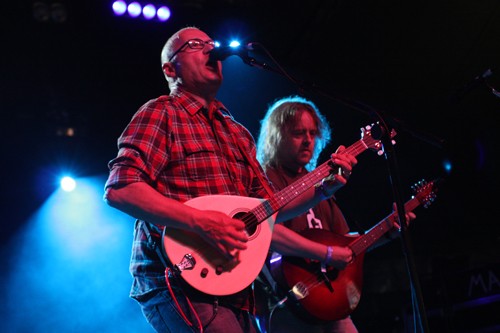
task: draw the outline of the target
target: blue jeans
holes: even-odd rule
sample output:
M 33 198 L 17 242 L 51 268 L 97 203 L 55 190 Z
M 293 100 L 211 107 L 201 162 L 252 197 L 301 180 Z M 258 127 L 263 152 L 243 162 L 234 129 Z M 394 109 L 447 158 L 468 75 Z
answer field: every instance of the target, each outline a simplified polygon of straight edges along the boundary
M 195 327 L 190 327 L 183 319 L 173 299 L 168 290 L 164 290 L 159 292 L 154 296 L 146 301 L 138 303 L 142 306 L 142 311 L 148 322 L 158 333 L 186 333 L 201 332 L 198 328 L 198 322 L 195 315 L 190 310 L 183 296 L 177 297 L 179 303 L 187 317 Z M 192 301 L 192 305 L 203 326 L 208 325 L 203 331 L 205 333 L 257 333 L 253 319 L 247 311 L 242 311 L 233 309 L 220 305 L 216 306 L 217 311 L 214 318 L 214 304 L 210 303 Z

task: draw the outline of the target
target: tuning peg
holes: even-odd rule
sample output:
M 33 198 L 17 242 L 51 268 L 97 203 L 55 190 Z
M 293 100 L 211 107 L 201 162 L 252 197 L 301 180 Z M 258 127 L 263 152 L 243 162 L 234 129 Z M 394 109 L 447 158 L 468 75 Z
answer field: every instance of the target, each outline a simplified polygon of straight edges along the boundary
M 370 133 L 371 127 L 372 126 L 368 125 L 367 126 L 360 128 L 362 135 L 362 137 L 368 133 Z
M 417 182 L 413 185 L 412 184 L 411 188 L 413 191 L 417 191 L 423 187 L 424 186 L 425 186 L 426 181 L 423 179 Z
M 435 200 L 436 198 L 436 194 L 434 193 L 430 193 L 425 199 L 423 204 L 424 208 L 428 208 Z

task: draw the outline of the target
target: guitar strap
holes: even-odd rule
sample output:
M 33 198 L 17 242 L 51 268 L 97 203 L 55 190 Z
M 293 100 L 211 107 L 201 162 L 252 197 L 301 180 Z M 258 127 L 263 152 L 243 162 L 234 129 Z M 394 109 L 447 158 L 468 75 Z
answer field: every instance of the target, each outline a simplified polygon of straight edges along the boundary
M 274 191 L 271 188 L 268 182 L 269 181 L 266 181 L 262 175 L 261 170 L 257 165 L 256 163 L 256 159 L 251 157 L 246 149 L 242 145 L 241 140 L 236 140 L 240 150 L 256 175 L 258 178 L 260 182 L 266 191 L 270 199 L 274 195 Z

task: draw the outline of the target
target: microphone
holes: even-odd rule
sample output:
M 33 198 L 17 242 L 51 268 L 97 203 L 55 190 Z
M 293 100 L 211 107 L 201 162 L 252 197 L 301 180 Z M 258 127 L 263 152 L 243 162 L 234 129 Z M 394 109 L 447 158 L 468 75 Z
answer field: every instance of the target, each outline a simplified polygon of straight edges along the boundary
M 485 72 L 480 75 L 478 75 L 473 79 L 465 84 L 465 85 L 456 91 L 454 93 L 451 97 L 452 101 L 456 102 L 460 99 L 466 94 L 485 83 L 487 78 L 491 76 L 493 73 L 491 69 L 487 69 Z
M 217 47 L 213 48 L 209 55 L 210 61 L 222 61 L 230 56 L 235 55 L 239 56 L 245 62 L 249 60 L 250 58 L 247 52 L 255 49 L 253 43 L 248 43 L 247 45 L 231 46 L 225 46 Z
M 487 78 L 493 74 L 491 73 L 493 73 L 491 69 L 487 69 L 483 74 L 477 76 L 472 80 L 466 84 L 463 88 L 465 90 L 474 88 L 479 85 L 483 83 L 485 80 Z

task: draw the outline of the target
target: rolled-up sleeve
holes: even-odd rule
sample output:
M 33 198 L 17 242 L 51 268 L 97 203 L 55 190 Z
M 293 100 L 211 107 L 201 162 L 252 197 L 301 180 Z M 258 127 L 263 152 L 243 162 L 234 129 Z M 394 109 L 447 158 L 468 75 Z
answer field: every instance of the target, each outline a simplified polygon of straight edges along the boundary
M 110 171 L 105 187 L 123 186 L 135 182 L 145 182 L 152 185 L 156 182 L 159 174 L 164 168 L 168 162 L 169 158 L 168 147 L 168 118 L 162 103 L 154 102 L 149 102 L 139 109 L 118 140 L 118 145 L 119 151 L 117 156 L 109 162 L 108 166 Z

